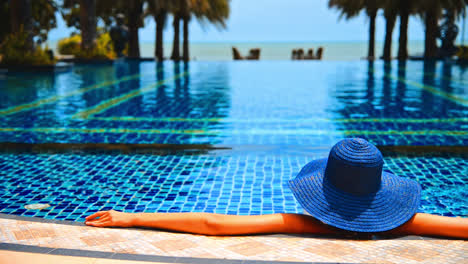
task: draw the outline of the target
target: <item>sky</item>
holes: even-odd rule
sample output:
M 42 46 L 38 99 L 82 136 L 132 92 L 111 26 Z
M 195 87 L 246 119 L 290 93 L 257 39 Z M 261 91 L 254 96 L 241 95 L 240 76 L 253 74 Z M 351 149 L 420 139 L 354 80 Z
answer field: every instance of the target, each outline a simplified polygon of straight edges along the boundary
M 220 29 L 210 25 L 202 25 L 194 19 L 190 22 L 190 42 L 318 42 L 367 41 L 368 37 L 368 20 L 364 13 L 357 17 L 350 20 L 340 19 L 338 10 L 328 8 L 328 0 L 231 0 L 231 10 L 226 29 Z M 424 26 L 422 20 L 417 17 L 411 17 L 409 25 L 409 41 L 419 41 L 424 39 Z M 154 42 L 155 36 L 155 24 L 153 18 L 149 17 L 145 20 L 145 26 L 139 30 L 140 42 Z M 66 27 L 61 15 L 57 14 L 58 27 L 49 33 L 49 40 L 56 40 L 69 36 L 73 29 Z M 376 29 L 376 41 L 383 41 L 385 30 L 385 22 L 382 12 L 378 14 Z M 164 34 L 164 41 L 171 42 L 173 35 L 171 19 L 169 19 Z M 395 42 L 398 38 L 398 21 L 393 36 Z

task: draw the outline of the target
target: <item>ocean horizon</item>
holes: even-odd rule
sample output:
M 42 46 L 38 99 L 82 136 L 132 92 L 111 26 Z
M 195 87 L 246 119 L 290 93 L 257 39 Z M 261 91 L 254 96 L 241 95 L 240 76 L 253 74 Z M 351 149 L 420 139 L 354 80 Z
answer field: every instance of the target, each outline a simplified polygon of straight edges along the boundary
M 261 48 L 260 60 L 290 60 L 293 49 L 303 48 L 306 54 L 309 48 L 313 48 L 315 53 L 318 47 L 324 47 L 323 60 L 345 61 L 354 60 L 359 60 L 367 56 L 368 45 L 367 41 L 331 42 L 315 42 L 190 42 L 190 56 L 191 60 L 206 61 L 219 61 L 232 60 L 232 47 L 236 47 L 243 56 L 247 55 L 251 48 Z M 421 55 L 424 50 L 424 41 L 412 41 L 408 43 L 408 50 L 410 55 Z M 155 44 L 151 42 L 140 42 L 140 52 L 142 57 L 154 57 L 154 48 Z M 164 45 L 164 53 L 165 57 L 169 58 L 172 50 L 172 42 L 166 42 Z M 383 42 L 376 42 L 375 52 L 377 57 L 381 56 L 383 52 Z M 392 55 L 397 56 L 398 43 L 394 42 L 392 46 Z M 48 45 L 56 52 L 56 45 L 58 41 L 48 41 Z

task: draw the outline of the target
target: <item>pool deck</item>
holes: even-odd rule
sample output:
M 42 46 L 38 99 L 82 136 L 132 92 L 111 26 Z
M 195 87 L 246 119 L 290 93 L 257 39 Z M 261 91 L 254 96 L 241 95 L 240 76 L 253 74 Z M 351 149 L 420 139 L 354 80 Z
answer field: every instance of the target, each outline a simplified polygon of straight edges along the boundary
M 267 235 L 223 237 L 184 234 L 145 229 L 96 228 L 86 226 L 80 222 L 48 220 L 0 214 L 0 263 L 30 263 L 31 258 L 37 263 L 133 263 L 138 261 L 162 263 L 253 263 L 345 263 L 462 263 L 468 259 L 468 241 L 417 237 L 413 236 L 391 239 L 355 240 L 286 235 Z

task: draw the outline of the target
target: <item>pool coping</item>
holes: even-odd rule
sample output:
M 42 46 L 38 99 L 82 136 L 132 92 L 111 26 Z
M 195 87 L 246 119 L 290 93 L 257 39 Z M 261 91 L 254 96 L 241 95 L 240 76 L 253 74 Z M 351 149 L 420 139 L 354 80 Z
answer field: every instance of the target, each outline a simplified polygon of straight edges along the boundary
M 6 240 L 5 242 L 0 242 L 0 250 L 4 250 L 18 252 L 43 254 L 76 257 L 82 257 L 104 259 L 110 259 L 132 261 L 138 261 L 172 263 L 203 263 L 212 264 L 210 263 L 229 264 L 233 263 L 240 264 L 261 264 L 270 263 L 277 264 L 312 263 L 356 263 L 354 262 L 330 262 L 325 259 L 319 262 L 304 262 L 296 260 L 292 261 L 286 260 L 265 260 L 245 259 L 233 257 L 229 259 L 222 257 L 224 256 L 208 257 L 198 256 L 194 257 L 173 255 L 171 256 L 155 254 L 133 253 L 124 253 L 108 251 L 83 249 L 87 246 L 76 248 L 65 248 L 52 246 L 53 247 L 42 246 L 31 244 L 24 244 Z M 319 239 L 326 243 L 330 242 L 335 243 L 340 241 L 347 242 L 352 242 L 354 240 L 358 243 L 365 243 L 363 239 L 353 239 L 341 237 L 331 237 L 303 234 L 261 234 L 257 235 L 250 235 L 261 237 L 264 239 L 292 238 L 290 239 L 304 238 Z M 54 224 L 81 227 L 86 226 L 83 222 L 79 222 L 62 220 L 45 219 L 36 217 L 30 217 L 4 214 L 0 212 L 0 218 L 16 221 Z M 373 237 L 366 240 L 373 241 L 377 240 L 384 241 L 395 241 L 392 243 L 400 243 L 394 240 L 413 240 L 406 242 L 412 243 L 427 242 L 441 240 L 440 238 L 412 236 L 403 236 L 405 237 L 388 238 L 381 237 L 376 239 Z M 124 228 L 125 230 L 136 231 L 149 230 L 146 228 Z M 155 232 L 174 233 L 167 231 L 154 229 Z M 442 238 L 445 240 L 454 240 L 452 239 Z
M 210 264 L 264 264 L 268 263 L 281 264 L 316 263 L 325 264 L 337 262 L 307 262 L 285 261 L 273 261 L 231 259 L 209 258 L 181 257 L 140 254 L 119 253 L 111 252 L 79 249 L 57 248 L 36 246 L 12 243 L 6 243 L 2 242 L 0 245 L 0 250 L 5 250 L 19 252 L 35 253 L 52 255 L 95 258 L 112 259 L 134 261 L 159 262 L 170 263 L 199 264 L 203 263 Z M 81 222 L 62 220 L 45 219 L 36 217 L 31 217 L 12 215 L 0 213 L 0 218 L 13 220 L 34 222 L 55 224 L 77 226 L 87 226 Z M 290 236 L 288 235 L 265 235 L 268 236 Z M 140 229 L 138 228 L 125 228 L 128 229 Z M 338 262 L 341 263 L 351 263 L 349 262 Z
M 208 152 L 215 152 L 230 151 L 232 152 L 250 150 L 248 151 L 262 151 L 277 147 L 278 146 L 260 145 L 228 145 L 194 144 L 142 144 L 134 143 L 130 144 L 110 143 L 56 143 L 52 142 L 36 143 L 12 142 L 0 142 L 0 153 L 21 153 L 26 152 L 49 153 L 47 152 L 58 153 L 81 152 L 83 153 L 96 152 L 110 153 L 115 152 L 125 154 L 147 154 L 162 155 L 177 152 L 191 151 L 195 154 L 204 154 Z M 400 154 L 407 155 L 420 155 L 429 154 L 438 155 L 449 154 L 468 155 L 468 146 L 432 145 L 377 145 L 376 147 L 385 154 L 390 155 Z M 320 146 L 308 147 L 292 145 L 282 146 L 292 150 L 303 149 L 309 151 L 327 152 L 332 146 Z
M 78 257 L 97 258 L 122 260 L 133 261 L 160 262 L 168 263 L 207 264 L 265 264 L 269 263 L 280 264 L 316 263 L 324 264 L 333 263 L 337 262 L 299 262 L 293 261 L 251 260 L 230 259 L 208 258 L 178 257 L 153 255 L 139 254 L 118 253 L 101 251 L 96 251 L 76 249 L 56 248 L 45 247 L 8 243 L 0 243 L 0 250 L 4 250 L 20 252 L 35 253 L 53 255 Z M 351 263 L 349 262 L 338 262 L 341 263 Z
M 44 223 L 56 224 L 74 226 L 87 226 L 83 222 L 64 220 L 47 219 L 38 217 L 19 216 L 10 214 L 0 213 L 0 219 L 6 219 L 31 222 Z M 383 236 L 373 235 L 370 239 L 363 239 L 365 240 L 438 240 L 442 239 L 447 240 L 460 240 L 458 239 L 445 238 L 431 237 L 427 237 L 412 235 L 396 237 L 387 237 Z M 248 236 L 256 236 L 279 237 L 300 237 L 321 238 L 325 239 L 346 240 L 350 240 L 350 237 L 346 238 L 334 236 L 329 236 L 306 234 L 254 234 Z M 131 230 L 155 230 L 161 232 L 180 233 L 175 231 L 169 231 L 157 229 L 138 227 L 128 227 L 122 229 Z M 119 229 L 119 227 L 110 227 L 113 229 Z M 356 240 L 364 240 L 361 238 L 356 238 Z

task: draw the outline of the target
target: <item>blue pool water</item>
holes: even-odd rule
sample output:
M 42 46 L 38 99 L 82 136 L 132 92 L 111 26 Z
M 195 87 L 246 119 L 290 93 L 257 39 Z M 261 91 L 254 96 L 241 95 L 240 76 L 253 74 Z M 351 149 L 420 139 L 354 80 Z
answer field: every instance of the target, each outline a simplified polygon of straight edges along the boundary
M 0 154 L 0 185 L 5 187 L 0 194 L 0 212 L 17 215 L 41 217 L 55 219 L 84 221 L 84 217 L 96 211 L 114 209 L 129 212 L 213 212 L 227 214 L 264 214 L 285 212 L 299 213 L 303 211 L 287 187 L 287 180 L 295 176 L 302 166 L 312 159 L 324 157 L 326 153 L 311 153 L 305 154 L 293 152 L 275 151 L 263 152 L 198 154 L 182 153 L 169 155 L 77 154 Z M 468 197 L 466 173 L 468 162 L 466 158 L 433 156 L 417 157 L 398 156 L 385 158 L 385 169 L 403 177 L 407 177 L 417 180 L 423 188 L 420 211 L 438 214 L 464 216 L 468 213 L 467 201 Z M 24 204 L 46 203 L 52 206 L 42 210 L 25 210 Z
M 143 143 L 233 145 L 317 145 L 328 146 L 346 136 L 362 136 L 378 145 L 467 145 L 468 74 L 459 66 L 440 63 L 426 65 L 421 62 L 409 62 L 405 65 L 361 62 L 285 62 L 196 62 L 189 65 L 167 63 L 159 67 L 154 62 L 134 63 L 118 63 L 114 66 L 77 66 L 72 72 L 53 75 L 12 74 L 3 77 L 0 83 L 0 140 L 6 142 Z
M 429 213 L 463 216 L 468 214 L 468 177 L 466 148 L 468 141 L 468 74 L 466 69 L 452 63 L 418 62 L 397 63 L 280 61 L 272 62 L 194 62 L 187 64 L 118 61 L 113 65 L 89 66 L 77 65 L 69 72 L 52 74 L 12 73 L 0 75 L 0 144 L 4 146 L 0 154 L 0 194 L 0 213 L 82 221 L 84 216 L 99 210 L 112 208 L 132 212 L 181 212 L 191 211 L 236 214 L 253 214 L 302 211 L 285 184 L 309 161 L 326 156 L 329 149 L 335 142 L 344 137 L 362 137 L 382 148 L 427 147 L 433 151 L 408 154 L 385 151 L 385 169 L 399 175 L 416 179 L 424 189 L 420 211 Z M 81 145 L 104 147 L 116 145 L 131 146 L 137 144 L 159 149 L 149 153 L 94 150 L 88 151 L 73 149 Z M 51 207 L 41 210 L 25 210 L 25 204 L 48 203 Z M 55 147 L 43 150 L 46 143 L 54 143 Z M 29 145 L 28 149 L 15 149 L 25 144 Z

